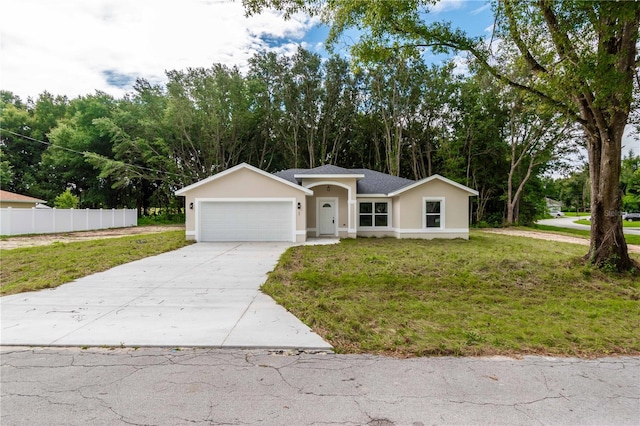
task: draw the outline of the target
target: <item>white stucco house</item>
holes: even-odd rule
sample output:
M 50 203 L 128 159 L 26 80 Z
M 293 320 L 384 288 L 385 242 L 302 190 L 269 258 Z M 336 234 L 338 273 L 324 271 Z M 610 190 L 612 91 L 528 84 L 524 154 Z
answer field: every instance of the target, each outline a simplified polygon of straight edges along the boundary
M 369 237 L 422 238 L 469 238 L 469 197 L 478 195 L 477 191 L 438 175 L 434 175 L 418 181 L 397 177 L 367 169 L 347 169 L 330 165 L 307 169 L 290 169 L 271 174 L 250 165 L 243 163 L 176 191 L 176 195 L 185 197 L 186 213 L 186 238 L 201 241 L 279 241 L 304 242 L 307 238 L 328 236 L 344 238 Z

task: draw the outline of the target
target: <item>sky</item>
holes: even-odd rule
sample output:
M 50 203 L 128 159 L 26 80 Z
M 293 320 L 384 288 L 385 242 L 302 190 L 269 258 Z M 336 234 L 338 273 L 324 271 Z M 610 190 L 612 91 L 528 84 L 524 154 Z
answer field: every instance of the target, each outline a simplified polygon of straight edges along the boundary
M 299 44 L 310 50 L 325 54 L 323 44 L 328 30 L 318 20 L 301 15 L 285 21 L 281 13 L 272 11 L 246 18 L 241 1 L 205 0 L 3 0 L 0 6 L 0 88 L 13 92 L 24 100 L 28 97 L 35 98 L 44 91 L 73 98 L 100 90 L 118 97 L 131 90 L 136 77 L 159 83 L 166 81 L 165 71 L 210 66 L 216 62 L 245 69 L 248 59 L 256 52 L 268 50 L 292 54 Z M 432 10 L 434 17 L 455 22 L 481 36 L 492 23 L 492 16 L 486 1 L 446 0 Z
M 35 98 L 44 91 L 73 98 L 100 90 L 119 98 L 130 91 L 137 78 L 143 78 L 153 83 L 166 83 L 165 71 L 210 66 L 216 62 L 246 70 L 248 59 L 257 52 L 269 50 L 291 55 L 299 45 L 324 55 L 324 41 L 328 30 L 316 19 L 301 14 L 286 21 L 278 11 L 268 11 L 254 17 L 246 17 L 241 1 L 212 0 L 3 0 L 0 4 L 0 89 L 11 91 L 22 99 Z M 431 9 L 432 20 L 446 20 L 467 31 L 468 35 L 490 37 L 494 17 L 486 0 L 443 0 Z M 640 152 L 640 141 L 628 133 L 623 142 L 626 153 L 631 147 Z M 459 72 L 465 72 L 464 58 L 455 57 Z M 343 47 L 345 52 L 351 42 L 347 35 L 338 48 Z M 434 63 L 447 59 L 440 56 L 430 58 Z

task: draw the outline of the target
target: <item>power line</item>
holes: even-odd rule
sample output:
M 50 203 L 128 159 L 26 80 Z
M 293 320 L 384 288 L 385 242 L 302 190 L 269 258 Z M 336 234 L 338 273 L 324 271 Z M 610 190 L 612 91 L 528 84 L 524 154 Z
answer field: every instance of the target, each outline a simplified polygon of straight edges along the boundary
M 83 156 L 92 155 L 94 156 L 103 157 L 99 154 L 87 151 L 83 152 L 62 146 L 49 142 L 40 140 L 24 135 L 8 130 L 9 129 L 0 128 L 0 130 L 10 134 L 16 136 L 35 142 L 41 143 L 50 146 L 70 152 L 78 154 Z M 109 159 L 107 159 L 112 161 L 116 161 L 126 166 L 135 168 L 147 171 L 161 173 L 185 178 L 189 178 L 186 175 L 178 174 L 170 172 L 146 167 L 123 162 L 122 161 Z

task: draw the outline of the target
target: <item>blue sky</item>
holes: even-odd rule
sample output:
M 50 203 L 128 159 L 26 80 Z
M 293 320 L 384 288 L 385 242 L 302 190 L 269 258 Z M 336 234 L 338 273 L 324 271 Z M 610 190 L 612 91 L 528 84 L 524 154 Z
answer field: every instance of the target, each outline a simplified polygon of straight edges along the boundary
M 165 82 L 165 70 L 205 67 L 218 63 L 245 68 L 250 57 L 258 51 L 271 50 L 285 54 L 292 54 L 299 45 L 323 54 L 327 28 L 308 16 L 298 15 L 287 21 L 277 12 L 271 11 L 247 19 L 240 1 L 212 0 L 4 0 L 0 5 L 0 88 L 11 91 L 23 98 L 34 97 L 46 90 L 55 95 L 65 95 L 71 98 L 101 90 L 118 97 L 130 90 L 136 78 L 142 77 L 154 82 Z M 492 23 L 492 15 L 485 0 L 446 0 L 434 7 L 432 18 L 448 20 L 475 35 L 485 36 Z

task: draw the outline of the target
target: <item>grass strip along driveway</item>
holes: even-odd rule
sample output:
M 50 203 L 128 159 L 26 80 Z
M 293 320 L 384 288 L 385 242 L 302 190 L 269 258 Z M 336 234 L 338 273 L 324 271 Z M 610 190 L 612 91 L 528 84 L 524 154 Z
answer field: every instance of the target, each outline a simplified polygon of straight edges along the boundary
M 0 272 L 0 294 L 5 295 L 47 288 L 53 288 L 81 277 L 106 270 L 125 263 L 177 249 L 191 243 L 185 240 L 183 229 L 168 232 L 68 243 L 55 243 L 45 246 L 0 250 L 1 265 Z
M 341 353 L 375 353 L 402 356 L 444 355 L 537 354 L 591 356 L 640 353 L 640 336 L 637 331 L 640 323 L 640 280 L 638 275 L 605 273 L 582 265 L 579 259 L 585 252 L 585 248 L 574 244 L 472 232 L 470 240 L 431 240 L 361 239 L 345 240 L 336 245 L 293 247 L 287 251 L 262 289 L 327 340 Z

